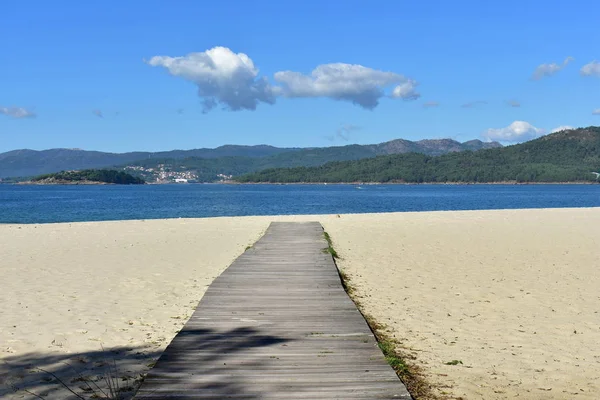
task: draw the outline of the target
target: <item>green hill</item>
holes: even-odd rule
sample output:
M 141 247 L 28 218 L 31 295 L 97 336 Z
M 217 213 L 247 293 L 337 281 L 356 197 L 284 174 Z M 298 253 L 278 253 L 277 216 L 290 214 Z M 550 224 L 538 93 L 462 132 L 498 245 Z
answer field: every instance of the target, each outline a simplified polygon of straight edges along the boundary
M 156 182 L 159 172 L 189 172 L 195 176 L 194 180 L 208 182 L 219 180 L 218 174 L 231 175 L 238 175 L 267 168 L 306 166 L 315 166 L 334 161 L 355 160 L 379 155 L 412 152 L 437 155 L 455 151 L 474 150 L 500 146 L 497 142 L 485 143 L 478 140 L 462 143 L 449 139 L 412 141 L 397 139 L 385 143 L 366 145 L 353 145 L 317 148 L 280 148 L 264 145 L 249 146 L 227 145 L 211 149 L 176 150 L 159 152 L 108 153 L 75 149 L 53 149 L 40 151 L 30 150 L 16 150 L 0 154 L 0 179 L 10 177 L 24 177 L 67 170 L 78 170 L 117 167 L 128 172 Z M 138 168 L 125 169 L 129 166 Z
M 96 183 L 119 184 L 145 184 L 144 180 L 121 171 L 109 170 L 92 170 L 74 171 L 65 171 L 57 173 L 47 174 L 38 176 L 31 179 L 31 183 L 44 184 L 91 184 Z
M 148 181 L 171 181 L 176 178 L 184 178 L 193 177 L 194 181 L 211 182 L 225 179 L 221 176 L 238 176 L 271 168 L 294 167 L 308 167 L 319 166 L 331 161 L 345 161 L 376 157 L 380 155 L 413 152 L 434 155 L 471 150 L 494 148 L 501 146 L 498 142 L 485 143 L 477 140 L 462 143 L 449 139 L 412 141 L 399 139 L 379 144 L 367 145 L 352 145 L 317 148 L 308 148 L 278 153 L 264 157 L 233 157 L 207 158 L 191 157 L 180 159 L 145 159 L 120 167 L 126 171 L 141 177 Z
M 191 157 L 197 157 L 205 159 L 212 159 L 222 157 L 264 157 L 297 150 L 293 148 L 280 148 L 264 145 L 250 146 L 226 145 L 211 149 L 204 148 L 188 150 L 177 150 L 158 152 L 144 152 L 112 153 L 61 148 L 37 151 L 28 149 L 16 150 L 0 153 L 0 178 L 13 177 L 19 176 L 23 177 L 69 170 L 78 170 L 104 168 L 127 164 L 142 160 L 157 159 L 181 159 Z
M 524 143 L 507 147 L 476 151 L 456 152 L 438 156 L 430 156 L 416 153 L 382 156 L 354 161 L 334 162 L 317 167 L 303 167 L 270 169 L 242 176 L 235 180 L 242 182 L 271 182 L 275 183 L 310 182 L 403 182 L 409 183 L 436 182 L 591 182 L 598 180 L 592 172 L 600 172 L 600 127 L 590 127 L 555 133 Z

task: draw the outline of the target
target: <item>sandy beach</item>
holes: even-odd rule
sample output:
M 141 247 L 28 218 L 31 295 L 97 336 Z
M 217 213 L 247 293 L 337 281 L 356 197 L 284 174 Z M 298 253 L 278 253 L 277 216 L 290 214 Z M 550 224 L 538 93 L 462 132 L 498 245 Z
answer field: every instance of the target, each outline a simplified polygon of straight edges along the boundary
M 0 225 L 0 398 L 35 398 L 23 390 L 60 400 L 68 394 L 52 376 L 32 366 L 52 372 L 68 384 L 84 390 L 91 380 L 104 387 L 98 376 L 116 368 L 122 388 L 136 387 L 136 380 L 147 371 L 194 310 L 208 286 L 245 248 L 255 242 L 273 220 L 319 220 L 329 233 L 341 258 L 337 264 L 349 277 L 362 310 L 387 327 L 388 335 L 395 337 L 432 384 L 440 398 L 489 399 L 595 399 L 600 398 L 600 294 L 600 209 L 553 209 L 310 216 L 185 219 L 33 225 Z
M 423 368 L 429 381 L 438 387 L 437 392 L 451 398 L 478 399 L 596 399 L 600 398 L 600 272 L 600 209 L 557 209 L 553 210 L 522 210 L 415 213 L 345 217 L 325 224 L 342 259 L 338 264 L 350 276 L 363 310 L 377 321 L 387 325 L 389 331 L 415 358 L 414 362 Z M 461 361 L 456 365 L 445 365 L 454 360 Z
M 22 392 L 14 394 L 8 386 L 15 385 L 50 399 L 64 399 L 69 393 L 46 373 L 28 368 L 32 366 L 55 372 L 64 382 L 77 388 L 87 388 L 78 378 L 83 377 L 95 380 L 116 368 L 119 376 L 130 378 L 120 384 L 125 387 L 135 387 L 136 379 L 149 368 L 191 315 L 208 286 L 234 259 L 259 238 L 268 225 L 268 221 L 248 220 L 240 223 L 231 218 L 197 220 L 167 220 L 31 225 L 0 225 L 0 305 L 0 398 L 34 398 Z

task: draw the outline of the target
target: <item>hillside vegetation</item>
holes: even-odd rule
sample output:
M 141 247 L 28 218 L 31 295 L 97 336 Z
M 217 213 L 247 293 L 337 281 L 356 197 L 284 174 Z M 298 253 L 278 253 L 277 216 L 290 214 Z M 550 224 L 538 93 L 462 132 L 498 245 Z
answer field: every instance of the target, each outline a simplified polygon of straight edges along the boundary
M 65 171 L 57 173 L 41 175 L 30 180 L 34 183 L 47 184 L 57 183 L 55 184 L 68 183 L 96 183 L 119 184 L 145 184 L 144 180 L 121 171 L 109 170 L 85 170 L 81 171 Z
M 328 163 L 322 166 L 309 168 L 303 167 L 270 169 L 242 176 L 235 180 L 241 182 L 266 182 L 281 183 L 304 182 L 405 182 L 409 183 L 438 182 L 471 182 L 475 183 L 508 182 L 592 182 L 598 179 L 592 172 L 600 172 L 600 127 L 590 127 L 555 133 L 524 143 L 507 147 L 484 150 L 474 152 L 468 151 L 435 156 L 414 153 L 384 156 L 354 161 Z
M 136 174 L 150 180 L 156 180 L 158 170 L 175 172 L 192 171 L 199 181 L 209 182 L 219 180 L 218 174 L 237 175 L 269 168 L 304 166 L 315 166 L 334 161 L 353 160 L 381 155 L 414 152 L 432 155 L 437 155 L 455 151 L 473 150 L 501 146 L 497 143 L 484 143 L 478 140 L 461 143 L 450 139 L 424 140 L 414 142 L 402 139 L 397 139 L 385 143 L 365 145 L 353 145 L 316 148 L 281 148 L 265 145 L 248 146 L 236 145 L 226 145 L 211 149 L 176 150 L 159 152 L 108 153 L 75 149 L 53 149 L 40 151 L 28 150 L 16 150 L 0 154 L 0 178 L 15 177 L 24 177 L 67 170 L 78 170 L 104 168 L 116 168 L 130 172 L 127 166 L 141 167 L 147 171 L 137 170 Z
M 0 154 L 0 178 L 13 177 L 19 176 L 23 177 L 68 170 L 78 170 L 104 168 L 127 164 L 142 160 L 161 159 L 168 159 L 173 160 L 191 157 L 198 157 L 208 159 L 223 157 L 264 157 L 285 152 L 297 150 L 292 148 L 286 149 L 263 145 L 250 146 L 226 145 L 213 149 L 206 148 L 187 150 L 176 150 L 160 152 L 142 152 L 112 153 L 61 148 L 38 151 L 29 149 L 15 150 Z
M 334 161 L 343 161 L 356 160 L 375 157 L 379 155 L 413 152 L 431 155 L 445 154 L 449 152 L 456 152 L 489 148 L 495 148 L 501 145 L 495 142 L 487 143 L 476 140 L 463 143 L 448 139 L 412 141 L 398 139 L 388 142 L 371 145 L 351 145 L 320 148 L 309 148 L 279 153 L 264 157 L 234 157 L 206 158 L 190 157 L 182 159 L 147 159 L 134 162 L 123 168 L 127 171 L 139 175 L 148 181 L 155 180 L 158 171 L 170 173 L 175 172 L 191 172 L 197 181 L 204 182 L 210 182 L 220 180 L 219 175 L 236 176 L 272 168 L 293 167 L 308 167 L 319 166 Z

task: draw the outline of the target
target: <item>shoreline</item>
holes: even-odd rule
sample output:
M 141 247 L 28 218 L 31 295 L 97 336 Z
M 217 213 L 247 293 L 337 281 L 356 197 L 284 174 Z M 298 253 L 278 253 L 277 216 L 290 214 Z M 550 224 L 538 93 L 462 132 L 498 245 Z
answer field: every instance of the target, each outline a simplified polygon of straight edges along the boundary
M 363 216 L 389 214 L 409 214 L 444 213 L 477 212 L 527 211 L 536 210 L 571 210 L 600 209 L 600 206 L 595 207 L 583 206 L 575 206 L 573 207 L 543 207 L 521 208 L 501 208 L 460 210 L 452 209 L 441 210 L 401 211 L 368 212 L 362 213 L 338 213 L 334 214 L 328 213 L 320 214 L 316 213 L 302 214 L 280 214 L 266 215 L 262 214 L 252 215 L 226 215 L 222 216 L 188 217 L 156 218 L 130 219 L 98 220 L 67 221 L 51 222 L 33 222 L 29 223 L 7 222 L 0 222 L 0 226 L 12 225 L 15 226 L 30 226 L 34 225 L 43 226 L 49 225 L 103 223 L 135 222 L 156 221 L 185 221 L 239 218 L 271 218 L 275 220 L 293 218 L 313 218 L 318 219 L 323 217 L 340 216 Z
M 70 186 L 75 185 L 116 185 L 113 183 L 94 181 L 62 181 L 44 182 L 24 181 L 22 182 L 17 182 L 13 184 L 18 185 L 32 185 L 43 186 L 62 185 L 66 185 Z
M 508 186 L 531 185 L 587 185 L 600 184 L 600 181 L 592 182 L 594 181 L 552 182 L 527 182 L 503 181 L 501 182 L 423 182 L 419 183 L 411 182 L 332 182 L 305 182 L 283 183 L 259 182 L 246 182 L 242 183 L 230 182 L 215 183 L 218 184 L 243 185 L 362 185 L 366 186 L 373 185 L 404 185 L 408 186 L 413 185 L 454 185 L 458 186 L 475 185 L 504 185 Z
M 377 185 L 404 185 L 408 186 L 415 185 L 454 185 L 458 186 L 477 185 L 504 185 L 509 186 L 532 185 L 589 185 L 600 184 L 600 181 L 575 181 L 553 182 L 523 182 L 511 181 L 489 182 L 387 182 L 293 182 L 289 183 L 279 182 L 245 182 L 225 181 L 223 182 L 207 182 L 179 183 L 171 182 L 165 183 L 147 182 L 143 185 L 246 185 L 362 185 L 366 186 Z M 38 185 L 42 186 L 53 185 L 118 185 L 113 183 L 85 181 L 87 182 L 63 182 L 41 183 L 28 181 L 16 182 L 0 182 L 0 185 Z M 119 184 L 123 186 L 137 186 L 140 184 Z

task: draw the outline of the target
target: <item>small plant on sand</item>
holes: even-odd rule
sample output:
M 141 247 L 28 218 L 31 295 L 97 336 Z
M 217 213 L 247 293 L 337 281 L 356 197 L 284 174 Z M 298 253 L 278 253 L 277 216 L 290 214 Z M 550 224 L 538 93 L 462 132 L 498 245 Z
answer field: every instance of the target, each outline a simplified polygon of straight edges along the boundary
M 109 367 L 103 378 L 106 384 L 104 389 L 97 384 L 97 379 L 90 377 L 81 376 L 75 379 L 73 382 L 81 382 L 84 386 L 79 388 L 84 392 L 90 395 L 90 398 L 98 399 L 119 400 L 123 399 L 123 392 L 133 391 L 133 388 L 129 386 L 119 386 L 119 379 L 117 371 L 116 362 L 113 361 L 113 363 L 109 363 Z M 82 395 L 78 394 L 60 379 L 56 375 L 52 374 L 57 381 L 79 399 L 86 399 Z M 50 372 L 44 371 L 50 374 Z
M 405 374 L 409 372 L 408 367 L 395 351 L 395 347 L 394 343 L 388 340 L 383 340 L 378 343 L 379 347 L 382 351 L 388 364 L 399 374 Z
M 413 363 L 408 364 L 403 360 L 410 359 L 415 359 L 409 353 L 403 350 L 396 340 L 391 337 L 387 332 L 387 327 L 377 321 L 369 315 L 363 312 L 361 303 L 357 298 L 357 291 L 346 272 L 338 267 L 338 272 L 344 288 L 363 316 L 374 335 L 381 350 L 386 360 L 406 386 L 412 396 L 416 400 L 426 399 L 429 400 L 435 400 L 440 398 L 433 393 L 432 386 L 428 383 L 421 369 Z
M 328 247 L 324 250 L 327 252 L 331 254 L 331 255 L 334 259 L 338 259 L 339 257 L 338 253 L 336 251 L 333 247 L 332 241 L 330 235 L 326 232 L 324 232 L 324 236 L 326 241 L 327 241 Z
M 448 365 L 452 365 L 452 366 L 461 364 L 462 366 L 463 362 L 459 360 L 453 360 L 451 361 L 446 362 L 443 364 Z

